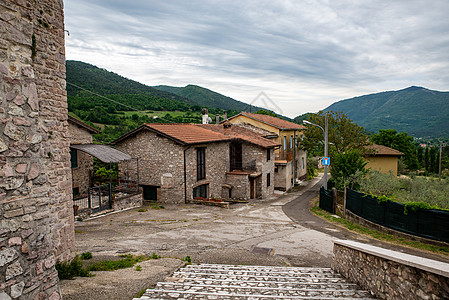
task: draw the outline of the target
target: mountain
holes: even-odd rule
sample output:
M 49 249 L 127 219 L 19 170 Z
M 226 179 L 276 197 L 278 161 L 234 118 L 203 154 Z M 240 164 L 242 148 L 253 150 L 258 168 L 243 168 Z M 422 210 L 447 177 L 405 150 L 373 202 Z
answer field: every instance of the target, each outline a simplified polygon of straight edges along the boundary
M 345 113 L 358 124 L 364 127 L 369 131 L 376 132 L 380 129 L 395 129 L 400 132 L 404 131 L 415 137 L 444 137 L 449 135 L 449 92 L 442 92 L 430 90 L 422 87 L 413 86 L 402 90 L 383 92 L 356 97 L 339 101 L 331 105 L 323 110 L 341 111 Z
M 162 91 L 168 92 L 193 100 L 196 104 L 213 108 L 219 108 L 224 110 L 245 111 L 250 111 L 250 105 L 248 104 L 223 95 L 208 89 L 199 86 L 193 85 L 188 85 L 184 87 L 177 87 L 162 85 L 153 87 Z M 256 111 L 262 109 L 258 107 L 252 107 L 252 111 Z

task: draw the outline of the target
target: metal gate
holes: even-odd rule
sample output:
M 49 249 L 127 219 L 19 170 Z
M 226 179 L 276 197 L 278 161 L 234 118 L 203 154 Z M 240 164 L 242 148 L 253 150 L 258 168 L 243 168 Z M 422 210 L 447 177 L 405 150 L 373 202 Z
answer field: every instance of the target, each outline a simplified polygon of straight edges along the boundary
M 112 188 L 111 184 L 107 184 L 100 186 L 92 187 L 88 189 L 88 207 L 92 209 L 92 213 L 94 213 L 107 209 L 111 209 L 112 207 Z

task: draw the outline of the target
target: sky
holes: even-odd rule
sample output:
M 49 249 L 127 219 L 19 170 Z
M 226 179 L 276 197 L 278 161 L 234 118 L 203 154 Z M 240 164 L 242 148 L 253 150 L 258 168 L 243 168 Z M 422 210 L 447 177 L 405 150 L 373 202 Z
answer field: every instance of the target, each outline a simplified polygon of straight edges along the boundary
M 66 59 L 86 62 L 151 86 L 160 85 L 185 86 L 189 84 L 198 85 L 244 102 L 266 107 L 291 118 L 307 112 L 317 112 L 339 100 L 382 91 L 403 89 L 413 85 L 441 91 L 449 91 L 449 1 L 445 0 L 366 0 L 300 0 L 238 0 L 197 0 L 186 1 L 176 0 L 65 0 L 65 28 L 71 34 L 66 36 Z

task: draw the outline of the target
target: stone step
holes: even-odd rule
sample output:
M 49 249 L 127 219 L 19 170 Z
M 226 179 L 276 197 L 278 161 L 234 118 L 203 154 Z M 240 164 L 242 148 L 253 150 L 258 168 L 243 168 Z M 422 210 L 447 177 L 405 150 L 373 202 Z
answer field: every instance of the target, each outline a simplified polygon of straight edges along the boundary
M 140 299 L 243 299 L 247 300 L 280 299 L 372 299 L 369 293 L 358 289 L 356 285 L 347 282 L 340 276 L 328 268 L 269 267 L 265 266 L 238 266 L 206 264 L 202 265 L 190 265 L 174 273 L 172 277 L 167 278 L 167 282 L 159 282 L 155 289 L 148 289 Z
M 191 278 L 195 277 L 202 278 L 208 278 L 208 276 L 213 276 L 211 277 L 216 279 L 231 278 L 241 278 L 241 280 L 268 280 L 271 278 L 281 279 L 284 278 L 303 280 L 314 279 L 318 280 L 335 279 L 342 279 L 341 275 L 329 273 L 330 274 L 315 274 L 307 273 L 305 274 L 292 272 L 294 273 L 264 272 L 251 272 L 243 271 L 241 272 L 237 271 L 219 272 L 221 271 L 214 272 L 212 271 L 208 272 L 194 271 L 196 272 L 188 271 L 181 271 L 183 270 L 175 272 L 174 277 L 184 277 Z
M 303 295 L 287 295 L 283 293 L 275 295 L 266 295 L 253 293 L 251 294 L 243 294 L 224 292 L 213 292 L 191 291 L 167 290 L 149 289 L 141 298 L 132 300 L 162 299 L 212 299 L 229 300 L 233 299 L 250 300 L 286 299 L 313 299 L 328 300 L 359 299 L 374 300 L 369 296 L 360 295 L 355 292 L 348 292 L 343 295 L 325 295 L 321 292 L 317 292 L 315 295 L 311 294 Z
M 228 279 L 194 278 L 171 278 L 170 282 L 179 283 L 186 285 L 211 285 L 230 286 L 237 285 L 245 287 L 263 287 L 274 288 L 297 289 L 352 289 L 357 288 L 357 284 L 347 283 L 346 281 L 342 280 L 335 282 L 312 282 L 304 281 L 302 282 L 297 280 L 289 281 L 253 280 L 255 281 L 247 280 L 235 280 L 227 278 Z
M 314 288 L 308 287 L 304 289 L 300 288 L 273 287 L 244 286 L 237 284 L 230 285 L 202 284 L 189 284 L 170 282 L 163 282 L 157 284 L 156 290 L 186 291 L 224 294 L 234 294 L 249 295 L 253 294 L 260 295 L 269 295 L 276 296 L 274 295 L 295 296 L 320 296 L 318 295 L 333 297 L 369 297 L 368 293 L 364 291 L 360 291 L 353 287 L 342 289 L 338 287 L 331 286 L 323 289 L 321 288 Z

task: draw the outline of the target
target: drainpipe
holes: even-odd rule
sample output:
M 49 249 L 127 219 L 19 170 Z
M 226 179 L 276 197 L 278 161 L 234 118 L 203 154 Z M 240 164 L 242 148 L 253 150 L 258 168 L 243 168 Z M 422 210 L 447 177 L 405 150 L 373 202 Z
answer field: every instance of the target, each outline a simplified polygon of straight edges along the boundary
M 293 158 L 294 166 L 293 164 L 294 170 L 293 174 L 294 176 L 293 183 L 293 187 L 295 186 L 297 175 L 297 168 L 296 153 L 297 149 L 296 136 L 296 130 L 294 131 L 293 144 L 294 142 L 293 149 Z
M 187 173 L 186 168 L 187 170 L 186 163 L 186 151 L 190 149 L 190 146 L 188 146 L 188 147 L 184 149 L 184 188 L 185 202 L 187 205 Z

